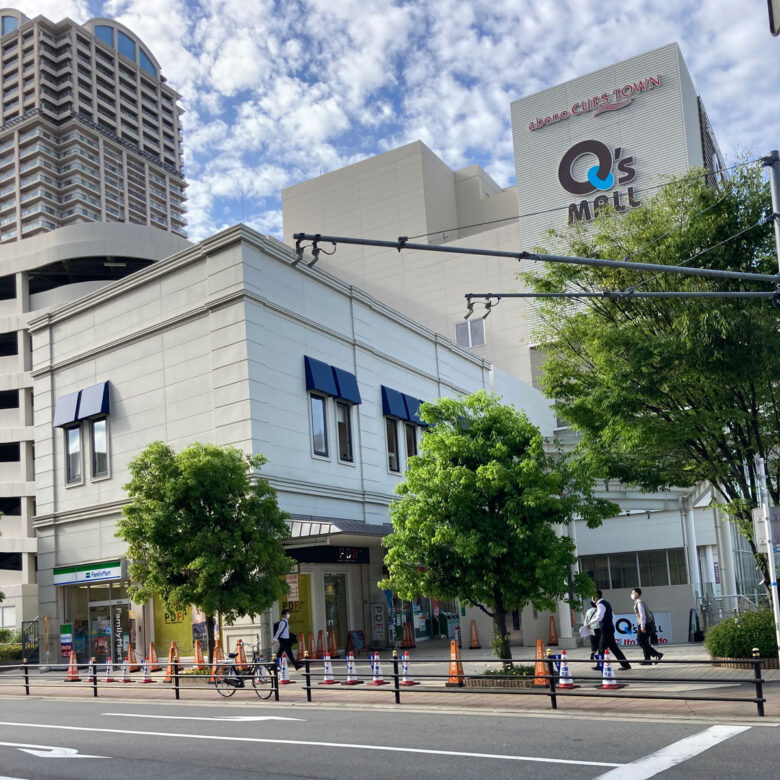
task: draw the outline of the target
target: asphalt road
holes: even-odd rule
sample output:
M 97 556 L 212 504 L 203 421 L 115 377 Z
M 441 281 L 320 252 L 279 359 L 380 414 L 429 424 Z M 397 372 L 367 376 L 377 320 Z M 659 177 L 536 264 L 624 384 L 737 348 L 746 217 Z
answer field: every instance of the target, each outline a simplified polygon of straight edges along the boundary
M 697 779 L 774 776 L 780 766 L 780 733 L 772 726 L 688 721 L 663 722 L 600 716 L 583 717 L 559 714 L 525 716 L 483 712 L 459 714 L 441 710 L 407 712 L 377 708 L 284 706 L 263 703 L 241 704 L 226 703 L 202 704 L 144 702 L 101 699 L 95 701 L 4 697 L 0 721 L 0 778 L 102 780 L 109 778 L 213 780 L 240 778 L 338 778 L 342 780 L 425 778 L 531 778 L 542 780 L 601 778 L 635 780 L 651 777 Z

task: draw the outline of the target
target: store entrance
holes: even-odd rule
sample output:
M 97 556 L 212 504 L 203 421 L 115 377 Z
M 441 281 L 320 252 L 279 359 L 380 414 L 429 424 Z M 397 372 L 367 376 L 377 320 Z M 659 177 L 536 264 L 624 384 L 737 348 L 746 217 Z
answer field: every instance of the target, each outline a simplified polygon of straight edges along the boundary
M 105 662 L 110 655 L 117 663 L 125 658 L 130 641 L 130 601 L 105 601 L 103 602 L 91 602 L 89 606 L 89 641 L 88 645 L 91 650 L 91 655 L 99 662 Z
M 347 637 L 347 607 L 346 574 L 324 574 L 324 586 L 326 626 L 328 632 L 333 629 L 337 648 L 345 648 Z

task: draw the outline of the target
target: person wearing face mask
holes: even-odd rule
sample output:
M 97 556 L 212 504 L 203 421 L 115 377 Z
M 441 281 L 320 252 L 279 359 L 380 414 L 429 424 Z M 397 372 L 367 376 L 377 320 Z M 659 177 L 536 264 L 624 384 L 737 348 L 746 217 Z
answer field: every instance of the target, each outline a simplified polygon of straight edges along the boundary
M 595 656 L 598 651 L 600 636 L 600 627 L 594 625 L 590 625 L 594 619 L 597 611 L 596 600 L 590 599 L 590 606 L 585 613 L 583 628 L 581 634 L 584 640 L 586 636 L 589 638 L 591 649 L 590 660 L 594 660 Z
M 643 652 L 644 658 L 642 665 L 650 665 L 652 656 L 656 658 L 656 662 L 662 658 L 664 655 L 651 645 L 651 639 L 656 630 L 655 622 L 652 613 L 647 607 L 641 596 L 641 589 L 637 587 L 631 591 L 631 597 L 636 618 L 637 624 L 637 640 Z

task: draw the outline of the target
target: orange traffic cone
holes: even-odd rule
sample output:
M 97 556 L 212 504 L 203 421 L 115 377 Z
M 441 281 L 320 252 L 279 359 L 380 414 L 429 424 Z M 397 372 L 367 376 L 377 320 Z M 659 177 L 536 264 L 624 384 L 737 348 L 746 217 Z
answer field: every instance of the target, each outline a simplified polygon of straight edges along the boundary
M 473 619 L 471 622 L 471 636 L 470 649 L 482 649 L 478 639 L 476 624 Z
M 346 668 L 347 670 L 346 679 L 340 684 L 345 685 L 355 685 L 362 684 L 363 681 L 357 679 L 353 652 L 349 651 L 346 655 Z
M 308 637 L 307 646 L 309 658 L 312 659 L 316 657 L 314 640 L 314 636 L 313 632 L 309 632 Z
M 80 682 L 80 679 L 78 669 L 77 659 L 75 651 L 71 650 L 69 659 L 69 663 L 65 681 L 68 682 Z
M 211 682 L 215 682 L 218 667 L 224 663 L 225 659 L 224 652 L 221 646 L 221 641 L 216 640 L 214 649 L 212 669 L 210 680 Z
M 380 658 L 378 650 L 374 655 L 371 661 L 372 671 L 373 673 L 371 682 L 367 683 L 370 685 L 377 686 L 388 684 L 383 678 Z
M 298 643 L 298 648 L 296 656 L 295 655 L 297 663 L 302 663 L 306 655 L 306 648 L 305 633 L 302 631 Z
M 128 650 L 127 655 L 129 668 L 130 672 L 136 672 L 141 670 L 141 666 L 136 656 L 134 649 L 134 645 L 132 643 L 128 645 Z
M 154 672 L 161 671 L 161 667 L 158 658 L 155 647 L 154 642 L 149 642 L 149 652 L 148 656 L 149 664 L 149 671 Z
M 554 616 L 551 615 L 549 619 L 549 635 L 550 633 L 549 642 L 550 646 L 558 646 L 558 637 L 555 624 Z
M 535 658 L 534 685 L 547 687 L 549 686 L 549 682 L 546 676 L 548 673 L 548 669 L 544 661 L 545 655 L 545 647 L 542 639 L 537 639 Z
M 324 655 L 325 651 L 324 644 L 324 632 L 320 629 L 318 633 L 316 652 L 315 657 L 318 659 L 322 659 Z
M 452 640 L 451 643 L 449 678 L 445 685 L 449 687 L 455 686 L 458 687 L 463 687 L 463 668 L 461 660 L 460 651 L 456 640 Z
M 616 680 L 610 659 L 609 650 L 605 649 L 602 661 L 603 676 L 601 685 L 595 687 L 595 688 L 610 690 L 617 690 L 626 686 L 622 685 L 618 685 Z
M 204 666 L 205 662 L 203 652 L 199 640 L 194 640 L 194 656 L 193 660 L 194 668 L 198 669 Z
M 409 654 L 406 650 L 402 656 L 402 661 L 403 677 L 399 685 L 410 686 L 421 684 L 412 680 L 409 676 Z
M 575 685 L 569 669 L 566 651 L 564 648 L 561 653 L 558 688 L 563 690 L 579 688 L 580 686 Z
M 402 625 L 402 639 L 401 648 L 412 648 L 416 647 L 414 640 L 414 635 L 410 624 L 405 621 Z
M 333 669 L 332 667 L 330 655 L 326 652 L 323 663 L 324 669 L 324 673 L 323 680 L 318 684 L 323 685 L 331 685 L 336 684 L 333 674 Z
M 236 643 L 236 654 L 235 662 L 239 671 L 245 671 L 247 668 L 247 659 L 243 642 L 243 640 L 239 638 Z
M 178 667 L 179 659 L 178 649 L 174 641 L 172 641 L 169 650 L 165 676 L 165 682 L 168 683 L 172 682 L 175 667 Z
M 328 632 L 328 653 L 331 658 L 338 658 L 339 656 L 337 650 L 336 642 L 335 637 L 335 632 L 332 628 Z

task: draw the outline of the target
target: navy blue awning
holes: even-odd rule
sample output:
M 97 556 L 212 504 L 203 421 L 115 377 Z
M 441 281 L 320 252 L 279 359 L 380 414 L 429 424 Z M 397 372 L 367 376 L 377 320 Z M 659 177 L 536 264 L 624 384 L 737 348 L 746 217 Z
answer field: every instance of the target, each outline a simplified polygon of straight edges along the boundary
M 104 381 L 92 386 L 88 387 L 81 391 L 81 399 L 78 411 L 78 420 L 85 419 L 96 416 L 106 415 L 110 414 L 109 381 Z
M 402 393 L 382 385 L 381 387 L 382 399 L 383 415 L 387 416 L 396 417 L 403 420 L 409 419 L 408 414 Z
M 354 404 L 360 404 L 362 403 L 357 381 L 356 376 L 348 371 L 333 366 L 332 369 L 338 390 L 337 397 Z
M 78 420 L 79 401 L 82 391 L 80 390 L 60 397 L 56 401 L 53 422 L 53 427 L 64 427 Z
M 422 402 L 421 400 L 403 393 L 403 397 L 408 414 L 408 419 L 416 424 L 424 426 L 428 425 L 419 417 L 419 409 Z
M 308 356 L 304 356 L 305 365 L 306 389 L 317 391 L 330 396 L 337 396 L 338 392 L 334 375 L 330 365 Z

